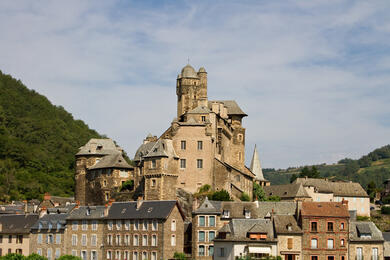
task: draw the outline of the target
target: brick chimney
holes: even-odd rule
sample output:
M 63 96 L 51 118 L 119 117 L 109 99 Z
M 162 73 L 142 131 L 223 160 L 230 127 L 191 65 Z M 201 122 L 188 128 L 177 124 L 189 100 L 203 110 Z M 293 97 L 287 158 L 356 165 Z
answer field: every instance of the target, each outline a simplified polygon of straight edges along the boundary
M 109 206 L 111 206 L 114 201 L 115 203 L 115 199 L 111 198 L 108 203 Z
M 343 199 L 341 203 L 343 204 L 341 205 L 346 205 L 348 208 L 348 200 Z
M 74 208 L 76 209 L 79 208 L 80 204 L 80 201 L 78 200 L 75 201 L 76 205 Z

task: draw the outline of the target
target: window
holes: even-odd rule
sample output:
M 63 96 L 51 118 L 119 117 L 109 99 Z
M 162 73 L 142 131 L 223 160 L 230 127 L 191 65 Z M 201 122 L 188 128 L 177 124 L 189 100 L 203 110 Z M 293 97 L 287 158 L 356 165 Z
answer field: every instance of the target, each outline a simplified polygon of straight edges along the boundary
M 172 220 L 171 225 L 171 231 L 176 231 L 176 220 Z
M 204 227 L 205 225 L 205 216 L 199 216 L 198 219 L 199 220 L 198 224 L 200 227 Z
M 340 244 L 342 247 L 345 246 L 345 241 L 346 240 L 342 239 L 340 240 Z
M 147 260 L 147 252 L 142 252 L 142 260 Z
M 328 222 L 327 225 L 327 231 L 329 232 L 333 232 L 334 231 L 333 228 L 333 222 Z
M 23 242 L 23 235 L 17 235 L 16 238 L 16 243 L 18 244 L 22 244 Z
M 116 228 L 117 230 L 121 230 L 121 220 L 116 220 Z
M 120 247 L 121 243 L 121 236 L 120 235 L 116 235 L 116 245 L 119 245 Z
M 334 247 L 334 240 L 332 239 L 328 239 L 327 242 L 327 248 L 329 249 L 333 249 Z
M 52 234 L 48 234 L 47 237 L 47 244 L 53 244 L 54 240 L 54 239 Z
M 82 220 L 82 230 L 87 230 L 87 221 L 86 220 Z
M 73 255 L 71 256 L 77 256 L 77 251 L 76 250 L 72 250 L 71 254 Z
M 134 225 L 134 230 L 136 230 L 136 232 L 139 228 L 139 221 L 137 220 L 135 220 Z
M 38 244 L 42 244 L 42 234 L 38 234 L 37 241 Z
M 213 256 L 214 254 L 214 246 L 209 246 L 208 249 L 208 254 L 209 256 Z
M 186 142 L 187 141 L 183 140 L 181 142 L 181 150 L 186 150 Z
M 311 260 L 318 260 L 318 256 L 311 256 Z
M 222 217 L 225 218 L 229 218 L 230 217 L 230 213 L 229 210 L 223 210 Z
M 133 260 L 138 260 L 138 252 L 133 252 Z
M 130 245 L 130 237 L 127 233 L 124 238 L 124 243 L 126 246 Z
M 121 258 L 121 252 L 118 250 L 117 250 L 115 255 L 115 259 L 117 259 L 117 260 Z
M 72 224 L 72 230 L 78 230 L 78 221 L 73 221 Z
M 198 255 L 201 256 L 205 256 L 205 246 L 203 245 L 199 245 L 198 250 Z
M 151 252 L 151 260 L 157 260 L 157 252 Z
M 197 149 L 199 150 L 203 150 L 203 141 L 198 141 L 197 144 Z
M 184 169 L 185 167 L 186 169 L 186 159 L 180 159 L 180 168 Z
M 138 246 L 139 244 L 139 236 L 138 235 L 134 235 L 133 238 L 133 246 Z
M 87 235 L 86 234 L 82 234 L 82 246 L 86 246 L 87 244 Z
M 37 254 L 41 256 L 42 256 L 42 249 L 40 248 L 37 249 Z M 0 256 L 1 256 L 1 255 L 0 254 Z
M 287 243 L 287 247 L 288 249 L 292 249 L 293 247 L 293 239 L 292 238 L 288 238 Z
M 219 248 L 219 257 L 225 257 L 225 248 Z
M 77 246 L 77 236 L 78 235 L 74 234 L 72 236 L 72 246 Z
M 108 230 L 112 230 L 113 228 L 113 221 L 111 220 L 110 219 L 107 223 Z
M 152 235 L 152 244 L 150 245 L 154 246 L 157 246 L 157 236 L 156 235 Z
M 58 231 L 60 228 L 61 230 L 61 223 L 57 223 L 56 227 Z
M 107 251 L 107 259 L 112 259 L 112 251 Z
M 315 238 L 312 238 L 311 241 L 311 247 L 312 249 L 316 249 L 318 244 L 317 242 L 319 241 Z
M 12 235 L 9 235 L 8 239 L 8 243 L 12 243 Z
M 214 227 L 215 225 L 215 216 L 209 216 L 209 225 L 210 227 Z
M 151 186 L 154 187 L 156 186 L 156 179 L 152 179 Z
M 317 222 L 311 222 L 311 231 L 313 232 L 317 232 L 318 231 L 317 228 Z
M 158 224 L 156 220 L 153 220 L 152 223 L 152 230 L 155 231 L 158 229 Z
M 61 253 L 60 249 L 58 247 L 55 252 L 55 257 L 56 259 L 60 257 Z
M 91 260 L 97 260 L 97 252 L 93 250 L 92 252 L 91 250 Z
M 333 256 L 327 256 L 327 260 L 335 260 L 335 257 Z
M 0 243 L 3 243 L 3 235 L 0 235 Z
M 15 252 L 17 254 L 22 254 L 22 249 L 16 249 Z
M 125 222 L 125 230 L 129 230 L 130 228 L 130 222 L 131 221 L 127 220 Z
M 156 160 L 154 159 L 152 159 L 151 164 L 151 168 L 154 169 L 157 167 L 156 164 Z
M 96 231 L 97 229 L 97 222 L 98 221 L 94 220 L 92 222 L 92 230 Z
M 200 242 L 204 242 L 205 240 L 205 232 L 203 231 L 199 231 L 198 234 L 198 241 Z
M 345 225 L 343 222 L 340 224 L 340 230 L 344 230 L 345 228 L 344 224 Z
M 113 242 L 112 235 L 110 234 L 108 235 L 107 236 L 107 243 L 108 245 L 112 245 L 112 240 Z
M 249 210 L 245 210 L 244 212 L 245 218 L 250 218 L 251 216 L 251 212 Z
M 98 235 L 95 234 L 91 235 L 91 244 L 92 246 L 96 246 L 97 244 L 97 236 Z
M 142 238 L 142 246 L 147 246 L 148 244 L 148 236 L 147 235 L 143 235 Z
M 56 244 L 61 244 L 61 234 L 56 234 Z
M 171 246 L 176 246 L 176 237 L 177 236 L 173 235 L 171 237 Z
M 209 231 L 209 235 L 208 238 L 209 242 L 213 242 L 212 241 L 215 237 L 215 231 Z
M 203 122 L 207 121 L 206 120 L 206 116 L 201 116 L 202 123 Z
M 50 260 L 52 259 L 52 250 L 53 249 L 49 248 L 47 250 L 47 259 Z
M 197 167 L 198 169 L 202 169 L 203 167 L 203 160 L 201 159 L 197 159 Z
M 105 200 L 108 201 L 109 199 L 109 192 L 106 192 L 105 195 Z
M 372 260 L 378 260 L 378 248 L 372 248 Z
M 129 259 L 129 252 L 128 251 L 124 251 L 124 259 L 127 260 Z
M 48 225 L 48 229 L 51 230 L 52 228 L 52 223 L 49 222 Z
M 148 230 L 148 222 L 149 221 L 145 220 L 143 222 L 143 230 L 146 230 L 144 231 Z

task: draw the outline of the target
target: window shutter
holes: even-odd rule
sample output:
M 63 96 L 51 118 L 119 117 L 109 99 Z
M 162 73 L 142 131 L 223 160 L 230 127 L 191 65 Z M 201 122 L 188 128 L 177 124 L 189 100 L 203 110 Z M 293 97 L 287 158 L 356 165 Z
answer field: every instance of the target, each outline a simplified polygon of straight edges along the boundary
M 292 238 L 288 238 L 287 245 L 288 249 L 292 249 L 293 247 L 293 239 Z

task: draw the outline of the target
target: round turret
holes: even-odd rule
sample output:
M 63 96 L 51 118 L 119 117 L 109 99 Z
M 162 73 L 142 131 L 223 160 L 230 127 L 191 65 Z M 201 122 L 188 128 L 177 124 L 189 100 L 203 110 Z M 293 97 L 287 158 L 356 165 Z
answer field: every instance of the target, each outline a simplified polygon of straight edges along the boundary
M 182 70 L 181 72 L 181 76 L 184 78 L 198 78 L 198 76 L 195 70 L 191 65 L 187 64 Z
M 201 73 L 205 73 L 206 71 L 204 67 L 201 67 L 198 72 Z

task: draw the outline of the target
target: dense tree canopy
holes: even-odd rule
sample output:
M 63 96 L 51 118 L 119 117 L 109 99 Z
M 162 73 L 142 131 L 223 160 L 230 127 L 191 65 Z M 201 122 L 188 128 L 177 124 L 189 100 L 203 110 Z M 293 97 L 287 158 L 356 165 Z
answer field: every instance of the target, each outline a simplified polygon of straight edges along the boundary
M 91 138 L 100 136 L 96 131 L 92 130 L 81 120 L 75 120 L 71 114 L 65 111 L 63 107 L 54 105 L 45 97 L 25 87 L 22 82 L 0 72 L 0 201 L 39 198 L 45 192 L 49 192 L 53 195 L 64 196 L 73 196 L 74 182 L 73 178 L 74 170 L 74 156 L 79 147 L 83 145 Z

